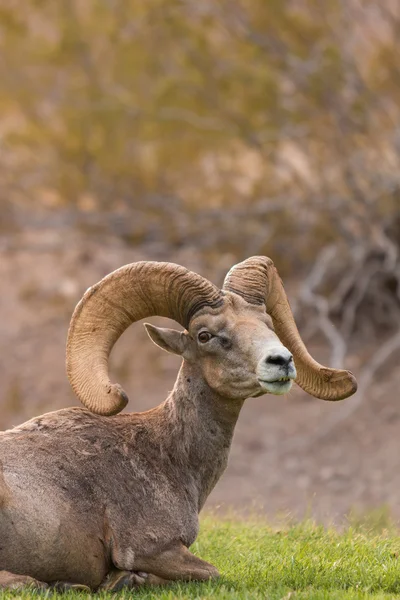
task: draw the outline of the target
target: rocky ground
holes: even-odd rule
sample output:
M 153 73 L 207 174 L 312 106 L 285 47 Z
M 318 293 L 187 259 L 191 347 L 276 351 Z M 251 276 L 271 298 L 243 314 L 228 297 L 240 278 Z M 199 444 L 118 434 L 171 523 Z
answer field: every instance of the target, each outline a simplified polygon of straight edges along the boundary
M 342 519 L 353 507 L 362 510 L 387 504 L 396 518 L 400 518 L 400 473 L 398 469 L 400 410 L 398 391 L 400 380 L 397 356 L 390 357 L 377 372 L 364 393 L 342 403 L 325 403 L 312 398 L 296 387 L 287 398 L 263 396 L 246 402 L 237 427 L 228 469 L 209 499 L 209 506 L 242 510 L 261 509 L 271 515 L 289 512 L 296 515 L 311 513 L 320 520 Z M 86 288 L 117 267 L 141 259 L 171 260 L 204 273 L 201 263 L 195 253 L 182 250 L 167 254 L 156 243 L 135 250 L 112 237 L 93 238 L 72 229 L 3 233 L 0 238 L 1 315 L 0 336 L 0 428 L 7 428 L 40 413 L 77 403 L 66 378 L 64 364 L 66 334 L 72 310 Z M 127 390 L 131 399 L 129 410 L 142 410 L 161 402 L 173 385 L 180 360 L 160 350 L 151 344 L 139 323 L 123 335 L 112 355 L 112 374 Z M 345 365 L 357 374 L 365 348 L 356 344 Z M 326 350 L 322 347 L 311 350 L 322 363 L 326 357 Z M 372 339 L 370 345 L 379 347 L 381 340 Z

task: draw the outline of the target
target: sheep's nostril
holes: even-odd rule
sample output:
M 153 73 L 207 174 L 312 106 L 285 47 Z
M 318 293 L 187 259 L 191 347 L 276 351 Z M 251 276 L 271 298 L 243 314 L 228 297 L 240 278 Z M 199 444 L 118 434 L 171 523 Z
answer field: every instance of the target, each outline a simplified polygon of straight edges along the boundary
M 282 366 L 283 367 L 288 367 L 289 365 L 293 360 L 293 356 L 288 352 L 286 353 L 274 353 L 269 355 L 265 358 L 265 362 L 270 365 Z

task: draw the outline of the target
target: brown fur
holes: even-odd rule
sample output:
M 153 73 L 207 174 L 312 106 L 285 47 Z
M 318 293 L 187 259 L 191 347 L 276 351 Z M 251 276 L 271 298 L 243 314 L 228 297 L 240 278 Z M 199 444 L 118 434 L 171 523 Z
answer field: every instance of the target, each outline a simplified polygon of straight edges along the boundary
M 20 585 L 22 575 L 50 584 L 61 581 L 114 590 L 123 585 L 157 584 L 172 580 L 208 579 L 219 575 L 216 568 L 193 556 L 187 549 L 195 541 L 198 531 L 198 514 L 226 466 L 235 425 L 245 398 L 267 392 L 260 383 L 263 368 L 279 377 L 285 367 L 266 364 L 270 349 L 288 353 L 272 330 L 271 320 L 262 307 L 250 306 L 237 295 L 226 293 L 223 307 L 202 309 L 192 320 L 188 332 L 149 328 L 149 334 L 159 345 L 182 356 L 184 360 L 174 388 L 167 400 L 158 407 L 144 413 L 120 414 L 111 417 L 96 415 L 83 408 L 70 408 L 40 416 L 0 435 L 0 460 L 4 470 L 0 482 L 3 501 L 0 513 L 0 586 Z M 209 343 L 200 343 L 198 335 L 205 327 L 215 335 Z
M 97 588 L 113 566 L 126 571 L 145 570 L 148 560 L 173 543 L 190 546 L 196 538 L 198 530 L 198 512 L 225 467 L 234 427 L 242 402 L 233 403 L 229 413 L 218 418 L 217 407 L 220 399 L 209 391 L 205 385 L 194 388 L 187 380 L 194 376 L 193 369 L 185 365 L 170 397 L 160 406 L 146 413 L 103 417 L 79 408 L 66 409 L 44 415 L 2 434 L 0 438 L 0 457 L 5 466 L 5 476 L 13 490 L 10 505 L 0 511 L 0 567 L 6 571 L 30 576 L 40 581 L 51 582 L 58 580 L 72 581 Z M 19 521 L 23 527 L 13 527 Z
M 9 489 L 4 479 L 3 472 L 3 466 L 1 460 L 0 462 L 0 509 L 5 508 L 9 499 L 10 494 Z

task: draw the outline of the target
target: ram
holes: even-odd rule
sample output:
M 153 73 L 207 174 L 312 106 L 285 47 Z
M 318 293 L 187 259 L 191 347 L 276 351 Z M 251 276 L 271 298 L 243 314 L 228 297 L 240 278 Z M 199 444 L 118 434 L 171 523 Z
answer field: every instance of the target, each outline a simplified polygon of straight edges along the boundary
M 59 586 L 62 590 L 72 586 L 111 590 L 183 580 L 207 580 L 218 576 L 217 569 L 188 551 L 198 533 L 198 514 L 226 466 L 234 429 L 244 399 L 269 393 L 279 395 L 288 392 L 294 380 L 311 395 L 326 400 L 340 400 L 356 392 L 356 382 L 350 371 L 325 368 L 311 358 L 300 338 L 279 276 L 270 258 L 252 257 L 230 269 L 221 290 L 200 276 L 172 263 L 140 262 L 121 267 L 89 289 L 75 309 L 70 326 L 67 345 L 67 371 L 72 387 L 85 408 L 63 409 L 40 416 L 0 434 L 0 586 L 7 588 Z M 121 386 L 111 383 L 108 374 L 108 358 L 114 344 L 129 325 L 152 314 L 172 318 L 186 329 L 179 331 L 146 325 L 150 338 L 162 348 L 184 358 L 174 388 L 162 405 L 143 413 L 119 414 L 129 401 Z

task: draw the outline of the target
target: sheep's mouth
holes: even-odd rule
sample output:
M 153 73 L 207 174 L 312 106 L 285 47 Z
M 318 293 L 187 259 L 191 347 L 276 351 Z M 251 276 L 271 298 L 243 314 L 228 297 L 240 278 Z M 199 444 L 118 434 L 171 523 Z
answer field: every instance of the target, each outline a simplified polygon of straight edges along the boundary
M 268 380 L 258 379 L 260 385 L 263 390 L 269 393 L 277 395 L 282 395 L 288 392 L 291 388 L 293 381 L 293 377 L 285 376 L 287 377 L 282 377 L 275 380 Z

